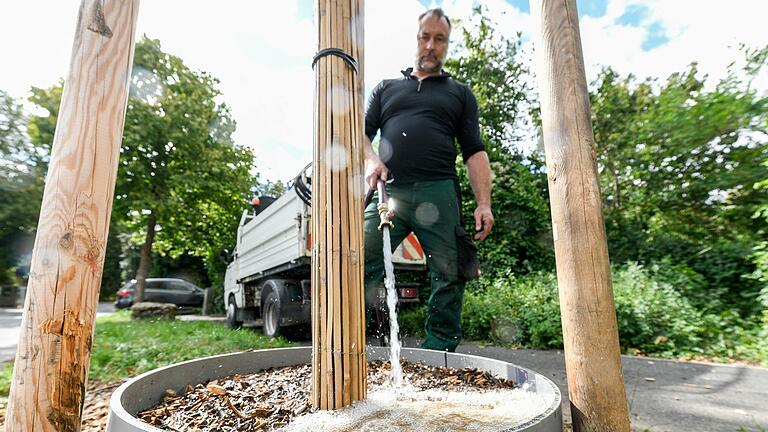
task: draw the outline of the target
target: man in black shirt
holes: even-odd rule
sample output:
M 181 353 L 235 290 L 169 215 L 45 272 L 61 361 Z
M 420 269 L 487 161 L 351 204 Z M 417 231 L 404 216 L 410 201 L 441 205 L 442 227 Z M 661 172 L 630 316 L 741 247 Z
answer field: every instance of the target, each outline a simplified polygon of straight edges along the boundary
M 455 142 L 459 144 L 477 203 L 475 213 L 475 240 L 483 240 L 490 234 L 493 224 L 490 197 L 491 185 L 489 161 L 479 134 L 477 101 L 468 86 L 455 81 L 441 69 L 447 56 L 451 24 L 441 9 L 432 9 L 419 16 L 418 44 L 415 67 L 403 71 L 403 78 L 383 81 L 374 90 L 369 101 L 365 122 L 367 141 L 365 148 L 366 180 L 374 189 L 378 179 L 393 179 L 387 190 L 395 205 L 391 236 L 393 249 L 411 232 L 415 233 L 426 253 L 431 289 L 425 326 L 426 337 L 421 347 L 430 349 L 454 351 L 461 338 L 460 320 L 465 279 L 459 270 L 457 238 L 464 230 L 459 228 L 460 212 L 455 186 L 457 180 L 455 161 L 458 153 Z M 379 218 L 375 204 L 371 204 L 365 211 L 366 297 L 370 303 L 382 278 L 382 241 L 378 226 Z M 374 153 L 371 143 L 380 130 L 379 154 Z

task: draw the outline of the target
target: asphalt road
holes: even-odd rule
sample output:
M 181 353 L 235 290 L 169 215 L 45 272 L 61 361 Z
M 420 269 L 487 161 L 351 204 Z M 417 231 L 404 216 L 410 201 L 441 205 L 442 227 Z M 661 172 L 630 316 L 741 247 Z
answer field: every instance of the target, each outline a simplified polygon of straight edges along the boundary
M 655 432 L 681 432 L 685 431 L 714 432 L 737 432 L 742 426 L 748 431 L 758 431 L 756 424 L 768 429 L 768 369 L 764 368 L 736 365 L 719 365 L 691 362 L 680 362 L 648 358 L 621 356 L 633 430 Z M 567 384 L 563 351 L 511 350 L 501 348 L 461 345 L 457 351 L 507 361 L 536 371 L 546 376 L 556 383 L 564 396 L 563 412 L 565 420 L 570 421 L 570 408 L 567 401 Z
M 13 361 L 19 336 L 19 332 L 21 323 L 22 309 L 0 308 L 0 364 L 9 361 Z

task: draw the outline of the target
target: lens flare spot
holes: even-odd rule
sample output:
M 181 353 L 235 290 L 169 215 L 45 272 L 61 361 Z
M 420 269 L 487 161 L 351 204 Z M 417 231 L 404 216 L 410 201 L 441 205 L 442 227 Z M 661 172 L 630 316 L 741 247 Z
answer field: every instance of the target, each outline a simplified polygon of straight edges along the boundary
M 389 140 L 382 138 L 379 144 L 379 149 L 378 151 L 380 160 L 386 164 L 393 156 L 394 150 L 392 144 Z
M 339 115 L 343 115 L 349 112 L 351 103 L 352 94 L 347 87 L 341 84 L 331 86 L 330 92 L 327 93 L 327 106 L 330 107 L 333 113 Z
M 427 225 L 428 226 L 436 223 L 439 218 L 439 211 L 437 207 L 432 203 L 427 202 L 421 204 L 416 208 L 415 215 L 416 219 L 423 225 Z
M 337 172 L 344 170 L 348 164 L 348 150 L 337 141 L 333 141 L 332 145 L 326 149 L 324 163 L 330 167 L 332 171 Z

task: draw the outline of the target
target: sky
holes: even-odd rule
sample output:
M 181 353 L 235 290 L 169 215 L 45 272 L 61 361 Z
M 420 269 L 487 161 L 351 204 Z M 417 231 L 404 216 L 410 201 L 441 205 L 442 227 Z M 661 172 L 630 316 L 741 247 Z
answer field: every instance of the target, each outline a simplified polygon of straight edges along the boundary
M 254 149 L 256 169 L 264 179 L 288 181 L 312 159 L 314 75 L 309 65 L 316 48 L 313 0 L 254 1 L 250 0 L 141 0 L 136 38 L 143 34 L 161 41 L 163 50 L 182 58 L 191 68 L 207 71 L 219 79 L 224 102 L 228 104 L 237 123 L 235 142 Z M 712 85 L 726 73 L 728 64 L 743 57 L 737 49 L 742 43 L 755 48 L 768 44 L 764 21 L 768 13 L 768 1 L 758 0 L 577 0 L 584 57 L 588 82 L 594 79 L 602 66 L 611 66 L 622 74 L 665 78 L 696 60 Z M 365 5 L 365 84 L 366 94 L 382 79 L 395 77 L 414 60 L 417 25 L 416 17 L 429 7 L 441 6 L 452 19 L 468 22 L 473 6 L 483 5 L 500 33 L 513 37 L 522 31 L 524 61 L 531 60 L 535 30 L 528 0 L 366 0 Z M 0 0 L 0 88 L 18 98 L 27 98 L 30 86 L 49 87 L 67 74 L 79 0 Z M 768 77 L 761 75 L 756 87 L 768 90 Z

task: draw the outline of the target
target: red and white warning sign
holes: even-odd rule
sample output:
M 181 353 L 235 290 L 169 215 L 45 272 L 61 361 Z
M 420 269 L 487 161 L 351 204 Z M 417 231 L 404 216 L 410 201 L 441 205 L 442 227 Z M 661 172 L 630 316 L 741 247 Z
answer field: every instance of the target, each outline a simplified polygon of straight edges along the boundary
M 410 233 L 403 241 L 398 248 L 401 252 L 402 256 L 405 260 L 414 261 L 422 261 L 425 259 L 423 250 L 415 234 Z

